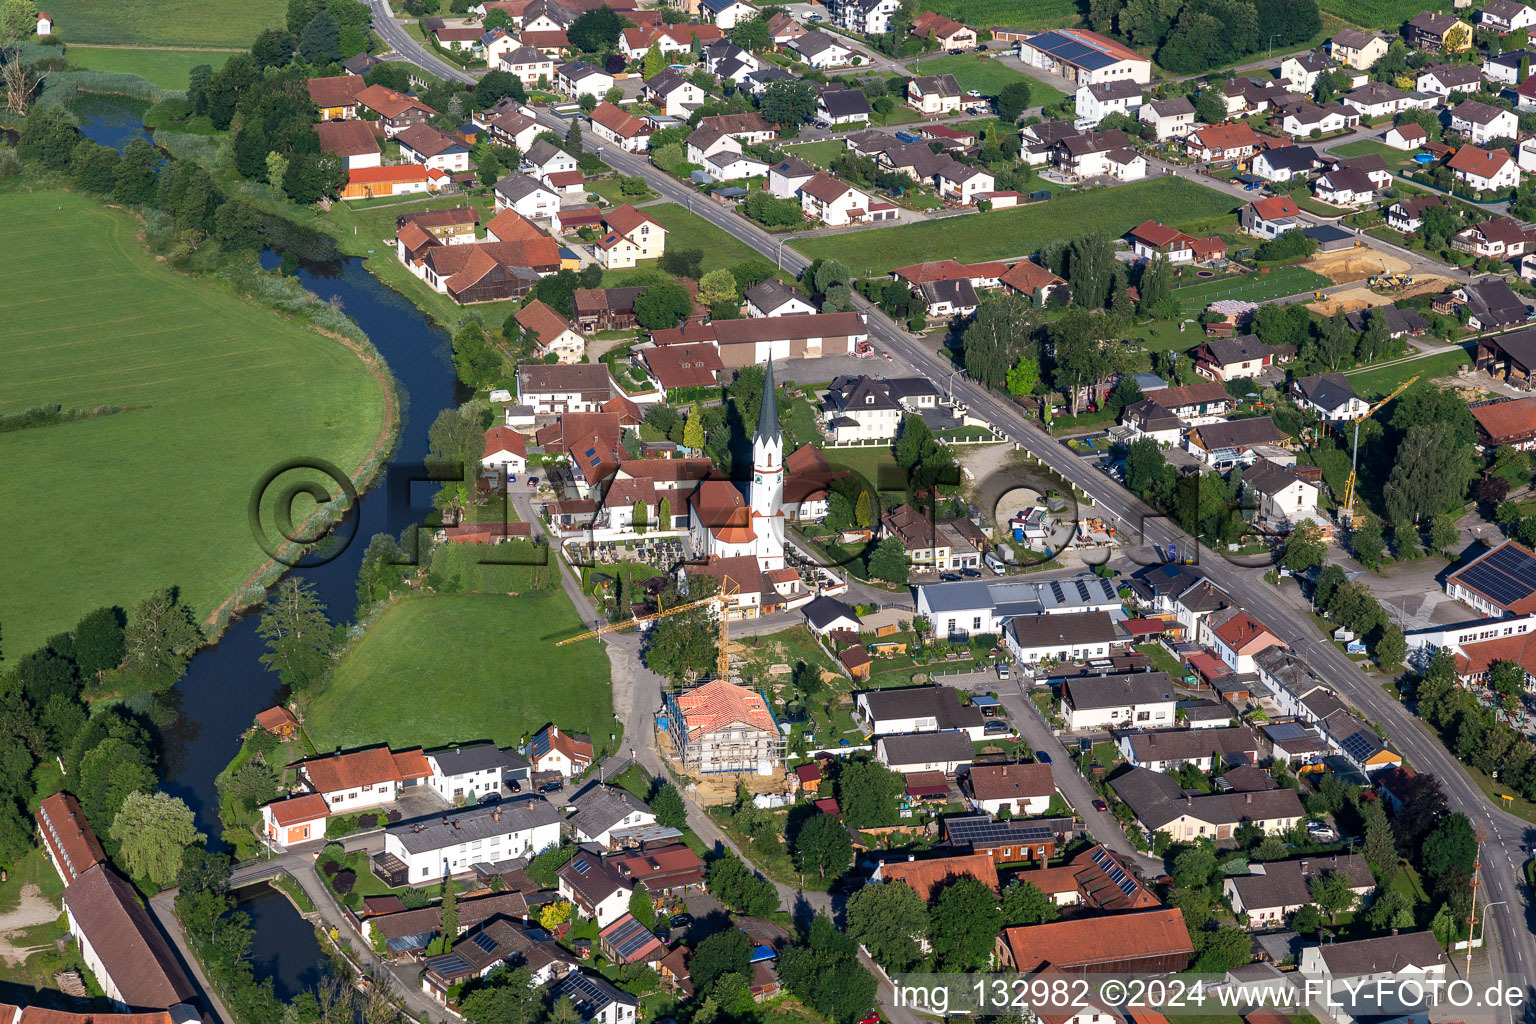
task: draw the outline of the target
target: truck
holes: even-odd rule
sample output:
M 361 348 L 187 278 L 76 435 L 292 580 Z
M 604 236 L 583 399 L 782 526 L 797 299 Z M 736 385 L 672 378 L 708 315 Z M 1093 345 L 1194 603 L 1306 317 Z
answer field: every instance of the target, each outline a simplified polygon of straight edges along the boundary
M 917 134 L 904 130 L 900 130 L 895 133 L 898 140 L 905 143 L 915 143 L 921 141 L 921 137 Z

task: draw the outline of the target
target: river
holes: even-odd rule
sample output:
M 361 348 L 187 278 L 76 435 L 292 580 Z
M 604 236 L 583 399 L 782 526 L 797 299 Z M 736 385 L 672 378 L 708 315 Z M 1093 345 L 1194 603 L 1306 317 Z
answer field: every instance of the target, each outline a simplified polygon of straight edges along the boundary
M 286 1003 L 306 991 L 313 991 L 329 971 L 329 962 L 316 937 L 313 925 L 304 919 L 282 893 L 265 883 L 236 891 L 237 909 L 248 914 L 254 932 L 249 952 L 252 967 L 258 978 L 271 978 L 277 998 Z

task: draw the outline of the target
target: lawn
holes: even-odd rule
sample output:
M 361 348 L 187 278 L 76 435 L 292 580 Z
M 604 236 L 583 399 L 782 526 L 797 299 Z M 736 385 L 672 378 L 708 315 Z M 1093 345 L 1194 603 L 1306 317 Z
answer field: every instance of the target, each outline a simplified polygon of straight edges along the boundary
M 1384 28 L 1396 31 L 1408 20 L 1420 13 L 1425 8 L 1416 0 L 1321 0 L 1319 6 L 1321 10 L 1356 25 L 1367 28 Z
M 1031 105 L 1057 103 L 1064 96 L 1055 90 L 1006 65 L 1000 60 L 972 53 L 960 53 L 925 60 L 913 65 L 913 73 L 923 75 L 952 74 L 963 90 L 975 90 L 988 97 L 995 97 L 1008 85 L 1022 80 L 1030 85 Z M 1048 97 L 1053 92 L 1056 98 Z
M 938 0 L 925 5 L 925 9 L 980 27 L 1045 28 L 1070 27 L 1079 21 L 1087 6 L 1074 0 Z
M 216 72 L 232 54 L 222 51 L 83 47 L 70 47 L 67 52 L 70 63 L 80 68 L 137 75 L 164 89 L 182 91 L 187 89 L 190 69 L 198 65 L 209 64 Z
M 367 634 L 340 660 L 330 681 L 310 699 L 305 727 L 319 750 L 388 743 L 396 748 L 490 740 L 504 746 L 519 743 L 550 721 L 571 732 L 590 733 L 599 751 L 608 745 L 608 734 L 614 731 L 608 661 L 601 642 L 590 641 L 557 648 L 555 642 L 580 630 L 582 623 L 562 591 L 531 595 L 462 595 L 407 598 L 393 605 L 369 626 Z
M 281 0 L 209 0 L 128 0 L 107 4 L 86 0 L 50 1 L 46 10 L 55 17 L 55 32 L 68 41 L 126 45 L 137 44 L 150 45 L 248 47 L 262 29 L 284 26 L 287 5 Z
M 846 152 L 846 143 L 841 139 L 831 139 L 799 145 L 783 147 L 786 153 L 796 156 L 813 165 L 826 169 L 833 160 Z
M 1293 265 L 1274 268 L 1266 273 L 1262 272 L 1178 289 L 1174 291 L 1183 312 L 1188 313 L 1205 309 L 1212 302 L 1223 299 L 1235 299 L 1261 303 L 1288 296 L 1332 286 L 1332 281 L 1306 268 Z
M 1465 365 L 1471 361 L 1465 351 L 1457 350 L 1417 359 L 1413 359 L 1378 368 L 1361 370 L 1346 374 L 1357 393 L 1369 399 L 1385 396 L 1403 382 L 1417 375 L 1421 378 L 1414 388 L 1427 386 L 1434 378 L 1453 374 L 1458 367 Z
M 1412 164 L 1412 153 L 1391 147 L 1375 140 L 1365 139 L 1335 147 L 1331 150 L 1334 154 L 1346 157 L 1353 157 L 1367 155 L 1380 155 L 1389 167 Z
M 862 276 L 881 275 L 898 266 L 946 258 L 968 262 L 1026 257 L 1045 245 L 1097 231 L 1116 237 L 1150 217 L 1175 227 L 1229 213 L 1236 207 L 1233 198 L 1180 178 L 1166 178 L 1073 194 L 1027 206 L 894 227 L 798 239 L 791 244 L 809 258 L 836 258 Z
M 138 240 L 139 221 L 71 193 L 0 194 L 0 244 L 29 258 L 12 266 L 0 305 L 0 321 L 8 326 L 0 345 L 0 415 L 54 403 L 76 410 L 121 406 L 119 413 L 0 435 L 0 504 L 7 508 L 8 579 L 52 581 L 47 587 L 0 587 L 0 611 L 7 651 L 23 654 L 96 607 L 115 604 L 130 609 L 154 588 L 176 586 L 201 620 L 231 595 L 268 559 L 253 539 L 246 509 L 254 487 L 276 464 L 297 456 L 320 457 L 356 473 L 379 438 L 385 415 L 385 391 L 352 351 L 243 300 L 211 281 L 175 274 L 147 255 Z
M 704 273 L 728 267 L 760 255 L 753 249 L 687 208 L 670 202 L 645 207 L 644 211 L 668 230 L 666 244 L 668 251 L 683 249 L 698 249 L 704 252 L 702 267 Z M 615 286 L 608 278 L 614 275 L 610 272 L 604 279 L 604 287 Z M 655 264 L 647 262 L 642 264 L 642 269 L 655 270 Z M 701 198 L 698 202 L 713 202 Z

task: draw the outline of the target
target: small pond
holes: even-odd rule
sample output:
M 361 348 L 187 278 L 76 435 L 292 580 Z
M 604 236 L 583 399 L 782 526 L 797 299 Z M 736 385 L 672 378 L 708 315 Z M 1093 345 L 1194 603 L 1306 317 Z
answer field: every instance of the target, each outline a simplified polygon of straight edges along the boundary
M 142 118 L 149 108 L 149 103 L 129 97 L 113 96 L 83 95 L 68 104 L 70 110 L 80 119 L 82 134 L 100 144 L 122 151 L 136 138 L 152 143 L 152 136 L 143 123 Z
M 305 991 L 313 990 L 330 971 L 329 961 L 322 950 L 312 924 L 304 919 L 286 896 L 265 882 L 236 891 L 237 908 L 249 915 L 254 933 L 250 950 L 250 960 L 257 979 L 271 978 L 277 998 L 286 1003 Z

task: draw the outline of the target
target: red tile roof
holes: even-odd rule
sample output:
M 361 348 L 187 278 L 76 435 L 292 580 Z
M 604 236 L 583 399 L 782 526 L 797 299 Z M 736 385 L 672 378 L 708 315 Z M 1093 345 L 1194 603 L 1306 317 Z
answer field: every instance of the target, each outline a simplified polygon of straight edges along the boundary
M 276 801 L 266 806 L 275 823 L 281 827 L 287 827 L 299 823 L 329 818 L 329 807 L 324 797 L 317 793 L 311 793 Z
M 1502 149 L 1488 151 L 1466 144 L 1456 151 L 1446 165 L 1452 169 L 1472 176 L 1491 178 L 1506 166 L 1510 161 L 1509 153 Z
M 43 799 L 36 815 L 42 836 L 53 858 L 59 867 L 66 885 L 95 865 L 103 862 L 106 858 L 102 848 L 75 798 L 70 794 L 58 793 Z
M 1239 612 L 1212 632 L 1230 649 L 1240 654 L 1247 653 L 1257 645 L 1262 649 L 1282 643 L 1272 630 L 1244 612 Z
M 293 714 L 285 707 L 277 706 L 259 712 L 255 717 L 257 724 L 263 729 L 270 732 L 276 732 L 284 728 L 296 727 L 298 723 Z
M 1292 198 L 1287 195 L 1268 197 L 1255 201 L 1250 204 L 1258 216 L 1265 220 L 1273 220 L 1282 218 L 1299 216 L 1300 211 Z
M 502 242 L 529 240 L 545 237 L 544 233 L 531 221 L 509 208 L 497 214 L 486 226 L 488 235 Z
M 366 106 L 386 118 L 393 118 L 413 108 L 419 109 L 431 114 L 437 114 L 436 110 L 417 100 L 379 85 L 370 85 L 356 93 L 356 98 L 359 104 Z
M 713 680 L 680 696 L 677 701 L 690 737 L 698 738 L 721 728 L 739 723 L 749 728 L 778 733 L 778 727 L 761 696 L 753 690 L 721 680 Z
M 1479 428 L 1496 445 L 1501 439 L 1524 438 L 1536 431 L 1536 397 L 1528 397 L 1476 407 L 1471 412 Z
M 596 106 L 589 115 L 591 121 L 608 129 L 622 138 L 632 138 L 646 133 L 645 121 L 604 100 Z
M 485 443 L 482 459 L 502 451 L 508 451 L 519 456 L 526 456 L 526 437 L 522 433 L 505 426 L 497 426 L 485 432 Z
M 378 139 L 370 122 L 355 120 L 322 122 L 313 126 L 314 130 L 319 138 L 322 151 L 345 157 L 379 153 L 381 149 Z
M 325 108 L 345 107 L 355 105 L 357 95 L 367 86 L 362 77 L 353 75 L 344 75 L 336 77 L 313 78 L 306 80 L 306 88 L 311 99 L 318 107 Z
M 330 793 L 384 783 L 395 783 L 402 780 L 401 772 L 388 747 L 377 747 L 344 754 L 339 753 L 298 762 L 298 766 L 308 777 L 315 789 L 321 793 Z
M 1189 134 L 1188 138 L 1190 147 L 1214 150 L 1227 150 L 1258 146 L 1261 140 L 1248 124 L 1224 123 L 1211 126 Z
M 1006 928 L 1003 937 L 1016 967 L 1021 972 L 1033 971 L 1047 964 L 1068 970 L 1162 956 L 1175 957 L 1192 955 L 1193 947 L 1181 913 L 1176 907 L 1119 914 L 1113 917 L 1113 927 L 1106 927 L 1106 919 L 1091 917 L 1079 918 L 1038 925 Z
M 541 300 L 535 299 L 516 313 L 516 320 L 524 329 L 533 332 L 540 346 L 545 348 L 552 343 L 562 334 L 572 330 L 571 325 L 557 312 Z
M 1001 277 L 1001 282 L 1019 292 L 1033 296 L 1043 287 L 1064 285 L 1065 281 L 1047 269 L 1027 259 L 1015 264 Z
M 1030 763 L 1029 764 L 975 765 L 970 771 L 969 782 L 973 798 L 986 801 L 1027 799 L 1033 797 L 1048 797 L 1056 793 L 1050 764 Z
M 402 164 L 378 167 L 354 168 L 348 171 L 348 185 L 398 183 L 424 181 L 428 179 L 427 168 L 422 164 Z
M 603 214 L 603 220 L 611 230 L 623 235 L 629 235 L 642 224 L 648 222 L 665 231 L 664 227 L 647 214 L 631 205 L 625 204 Z
M 995 892 L 1000 888 L 995 862 L 986 852 L 958 856 L 887 862 L 880 869 L 883 880 L 905 882 L 926 903 L 938 888 L 952 879 L 968 877 L 980 880 Z
M 708 343 L 696 343 L 654 347 L 645 351 L 644 356 L 647 366 L 665 389 L 707 386 L 717 383 L 716 374 L 725 368 L 716 346 Z

